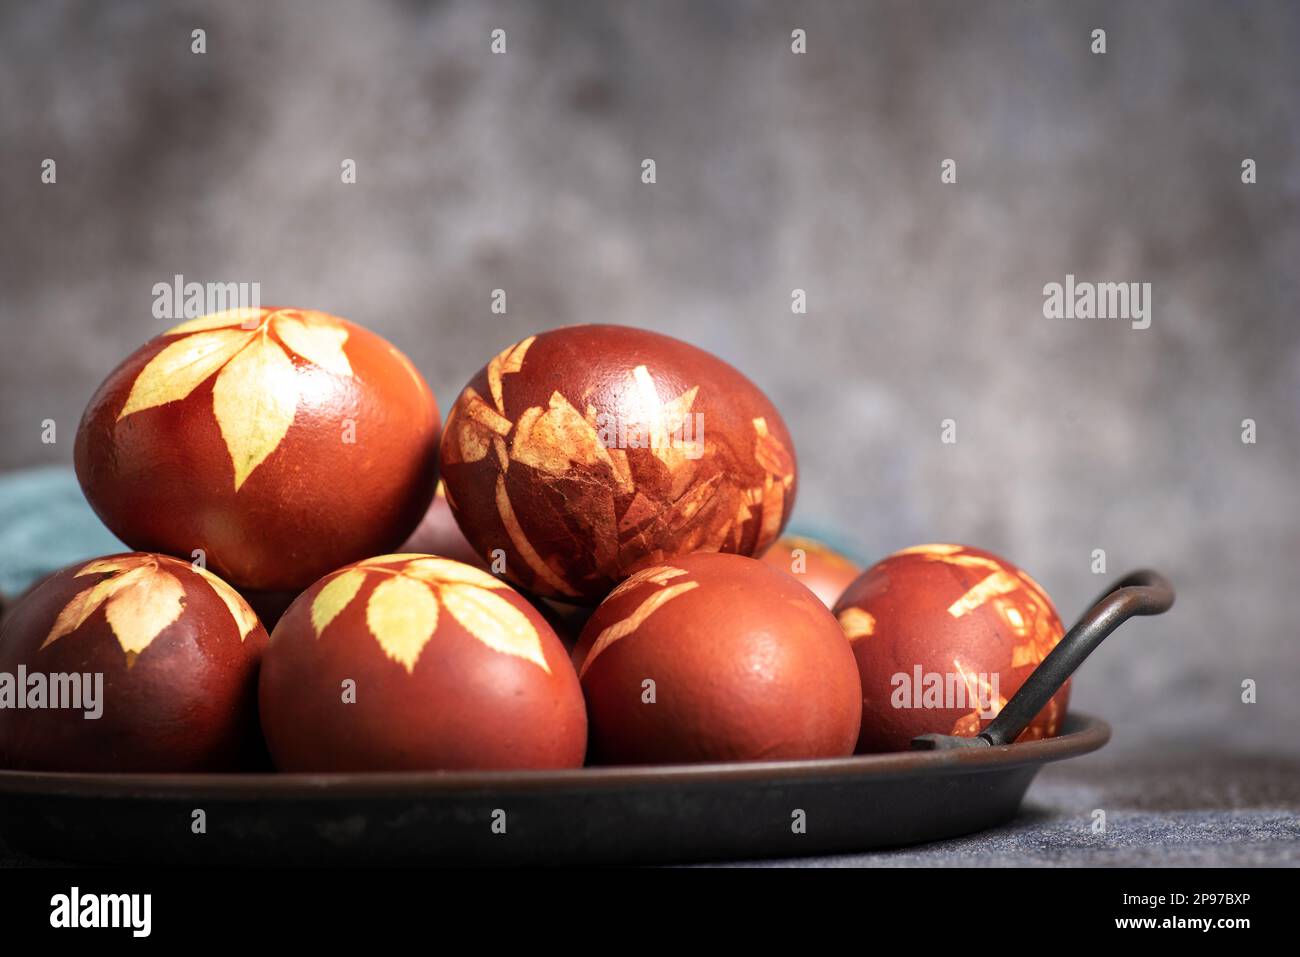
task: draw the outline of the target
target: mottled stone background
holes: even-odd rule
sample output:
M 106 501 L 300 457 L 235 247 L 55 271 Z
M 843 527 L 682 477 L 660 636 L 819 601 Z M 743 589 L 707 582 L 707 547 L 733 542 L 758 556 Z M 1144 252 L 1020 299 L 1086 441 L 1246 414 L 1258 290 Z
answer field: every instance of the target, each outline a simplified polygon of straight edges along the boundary
M 1181 591 L 1173 614 L 1127 626 L 1086 665 L 1074 700 L 1116 725 L 1115 749 L 1300 750 L 1300 523 L 1296 474 L 1300 459 L 1300 8 L 1293 3 L 491 3 L 40 3 L 0 7 L 0 323 L 0 464 L 7 470 L 70 461 L 73 430 L 89 394 L 115 362 L 161 328 L 151 315 L 151 287 L 178 272 L 191 279 L 260 281 L 265 302 L 317 306 L 371 325 L 413 356 L 447 407 L 465 380 L 497 349 L 537 329 L 591 320 L 635 324 L 682 336 L 727 358 L 771 393 L 795 435 L 802 471 L 796 525 L 831 536 L 866 560 L 916 542 L 957 539 L 1001 551 L 1034 573 L 1072 618 L 1104 583 L 1089 570 L 1091 549 L 1105 548 L 1112 574 L 1145 564 L 1167 571 Z M 1110 321 L 1051 322 L 1042 317 L 1042 286 L 1065 277 L 1154 284 L 1154 324 L 1144 332 Z M 808 290 L 809 315 L 790 315 L 792 288 Z M 488 311 L 494 287 L 508 290 L 509 316 Z M 42 158 L 58 160 L 57 186 L 38 182 Z M 507 30 L 508 54 L 489 54 L 488 32 Z M 1259 681 L 1259 704 L 1239 703 L 1242 679 Z M 1108 30 L 1108 54 L 1088 52 L 1093 27 Z M 939 443 L 941 419 L 957 419 L 957 445 Z M 1259 184 L 1240 183 L 1242 158 L 1258 161 Z M 658 184 L 638 181 L 644 156 L 658 161 Z M 792 28 L 807 29 L 808 54 L 789 52 Z M 192 28 L 207 29 L 208 53 L 189 53 Z M 939 183 L 943 158 L 958 161 L 958 184 Z M 43 418 L 59 422 L 58 444 L 40 444 Z M 340 184 L 342 159 L 357 160 L 359 183 Z M 1244 417 L 1258 420 L 1258 445 L 1241 444 Z

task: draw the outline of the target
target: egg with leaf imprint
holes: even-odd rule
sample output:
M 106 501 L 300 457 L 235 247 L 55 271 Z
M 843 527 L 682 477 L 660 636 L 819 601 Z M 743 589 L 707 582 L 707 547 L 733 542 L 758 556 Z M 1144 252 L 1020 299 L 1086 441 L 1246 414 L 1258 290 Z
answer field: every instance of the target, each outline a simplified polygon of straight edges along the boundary
M 167 772 L 228 770 L 257 764 L 262 755 L 256 715 L 257 667 L 268 637 L 252 610 L 229 584 L 202 568 L 159 554 L 128 553 L 83 562 L 49 576 L 13 606 L 0 629 L 0 764 L 17 768 L 58 771 Z
M 329 574 L 306 590 L 285 613 L 273 632 L 261 674 L 259 696 L 263 728 L 274 763 L 283 771 L 344 771 L 557 768 L 581 766 L 585 754 L 587 727 L 581 688 L 565 650 L 543 616 L 506 583 L 473 566 L 431 555 L 395 554 L 365 560 Z
M 863 695 L 863 721 L 857 751 L 865 753 L 908 749 L 914 737 L 929 733 L 972 737 L 983 731 L 1064 635 L 1064 627 L 1047 593 L 1028 573 L 996 554 L 966 545 L 940 542 L 907 548 L 888 556 L 865 571 L 844 591 L 834 610 L 852 646 L 860 672 Z M 1067 712 L 1072 682 L 1067 681 L 1018 737 L 1021 742 L 1058 735 Z
M 448 505 L 479 556 L 502 550 L 505 576 L 528 591 L 566 602 L 595 604 L 635 568 L 701 550 L 757 556 L 778 537 L 792 509 L 796 491 L 796 461 L 790 437 L 776 408 L 754 384 L 718 357 L 679 340 L 642 329 L 610 325 L 582 325 L 551 330 L 525 339 L 499 353 L 469 382 L 450 411 L 439 455 Z
M 270 592 L 300 590 L 334 567 L 395 548 L 417 526 L 434 492 L 440 416 L 430 389 L 406 357 L 384 339 L 344 319 L 304 308 L 233 309 L 184 322 L 143 346 L 113 371 L 92 398 L 78 430 L 75 449 L 77 475 L 89 502 L 108 528 L 131 547 L 189 558 L 202 553 L 208 567 L 239 588 Z
M 833 615 L 811 592 L 792 577 L 757 560 L 729 554 L 698 553 L 638 570 L 617 587 L 589 618 L 573 656 L 588 700 L 593 759 L 610 764 L 751 760 L 793 760 L 850 755 L 859 734 L 861 690 L 853 655 Z

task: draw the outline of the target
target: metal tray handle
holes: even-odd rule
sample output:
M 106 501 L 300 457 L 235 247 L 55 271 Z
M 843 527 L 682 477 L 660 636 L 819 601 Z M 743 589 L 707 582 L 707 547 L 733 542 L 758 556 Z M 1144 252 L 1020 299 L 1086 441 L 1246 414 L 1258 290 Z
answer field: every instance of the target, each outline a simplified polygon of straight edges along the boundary
M 1138 570 L 1116 581 L 1071 628 L 1038 666 L 986 729 L 975 737 L 929 734 L 913 739 L 913 749 L 924 750 L 961 747 L 1001 746 L 1012 743 L 1098 645 L 1124 622 L 1134 616 L 1158 615 L 1172 608 L 1175 598 L 1173 586 L 1162 574 L 1151 570 Z

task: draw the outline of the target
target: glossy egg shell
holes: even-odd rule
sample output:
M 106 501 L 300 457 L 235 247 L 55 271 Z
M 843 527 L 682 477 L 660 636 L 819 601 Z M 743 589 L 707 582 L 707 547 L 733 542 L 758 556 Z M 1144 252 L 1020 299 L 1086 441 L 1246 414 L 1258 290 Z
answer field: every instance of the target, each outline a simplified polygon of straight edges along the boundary
M 831 612 L 807 589 L 787 575 L 756 560 L 730 554 L 698 553 L 635 572 L 602 603 L 588 622 L 575 656 L 588 701 L 593 757 L 607 763 L 649 763 L 819 758 L 850 755 L 857 740 L 861 713 L 861 691 L 853 655 Z
M 477 568 L 432 556 L 388 555 L 358 563 L 326 576 L 301 595 L 274 629 L 262 671 L 259 696 L 263 730 L 274 762 L 282 771 L 347 771 L 560 768 L 581 766 L 586 749 L 586 716 L 580 686 L 564 649 L 545 619 L 516 591 Z M 356 700 L 347 701 L 348 682 Z
M 184 323 L 146 344 L 114 370 L 92 398 L 79 427 L 75 450 L 76 472 L 89 502 L 108 527 L 131 547 L 189 558 L 201 548 L 208 567 L 237 587 L 270 592 L 300 590 L 334 567 L 394 548 L 415 528 L 433 495 L 440 420 L 434 397 L 412 364 L 386 340 L 348 321 L 312 310 L 263 309 L 221 313 Z
M 9 767 L 49 771 L 166 772 L 230 770 L 255 764 L 260 750 L 256 713 L 257 667 L 268 637 L 252 611 L 229 585 L 183 562 L 161 555 L 131 553 L 82 562 L 50 576 L 13 607 L 0 630 L 0 673 L 16 676 L 21 665 L 29 675 L 103 673 L 102 717 L 86 720 L 81 710 L 0 708 L 0 762 Z
M 761 560 L 767 564 L 791 575 L 812 591 L 829 608 L 833 608 L 842 593 L 861 574 L 862 568 L 855 562 L 816 540 L 799 536 L 783 536 L 764 553 Z
M 531 592 L 565 601 L 596 604 L 633 568 L 701 550 L 757 555 L 778 537 L 792 509 L 796 491 L 796 462 L 790 437 L 776 409 L 753 383 L 717 357 L 679 340 L 643 330 L 609 324 L 565 327 L 532 336 L 503 351 L 472 379 L 450 411 L 439 458 L 448 500 L 460 526 L 478 554 L 504 549 L 507 578 Z
M 872 566 L 847 589 L 834 609 L 853 647 L 862 678 L 863 716 L 858 752 L 908 750 L 913 738 L 926 732 L 972 736 L 979 733 L 1062 637 L 1063 626 L 1047 594 L 1028 574 L 996 555 L 967 545 L 937 544 L 905 549 Z M 1068 706 L 1069 681 L 1017 739 L 1024 741 L 1058 734 Z M 952 694 L 927 700 L 923 688 L 936 680 L 952 688 Z

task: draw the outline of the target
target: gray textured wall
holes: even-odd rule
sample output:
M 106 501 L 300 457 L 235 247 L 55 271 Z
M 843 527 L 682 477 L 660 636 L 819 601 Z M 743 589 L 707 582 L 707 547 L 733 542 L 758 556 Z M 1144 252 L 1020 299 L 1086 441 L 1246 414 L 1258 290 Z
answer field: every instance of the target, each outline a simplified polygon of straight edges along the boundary
M 1075 701 L 1115 722 L 1118 746 L 1300 747 L 1300 587 L 1300 330 L 1300 9 L 1294 3 L 1019 3 L 517 3 L 6 3 L 0 13 L 0 280 L 1 466 L 70 461 L 72 431 L 88 396 L 112 364 L 160 328 L 150 314 L 152 284 L 172 277 L 261 281 L 264 301 L 322 307 L 372 326 L 413 356 L 446 406 L 469 375 L 500 347 L 545 326 L 615 320 L 679 335 L 725 356 L 768 390 L 794 431 L 802 469 L 797 525 L 832 532 L 866 559 L 921 540 L 964 540 L 1001 551 L 1035 573 L 1070 618 L 1103 583 L 1088 570 L 1092 548 L 1106 548 L 1112 573 L 1147 564 L 1166 570 L 1181 588 L 1174 613 L 1126 628 L 1088 664 Z M 1153 326 L 1043 319 L 1042 286 L 1071 272 L 1083 279 L 1152 282 Z M 1259 705 L 1238 703 L 1244 677 L 1261 681 Z M 791 288 L 808 290 L 809 315 L 790 315 Z M 488 54 L 491 28 L 507 29 L 508 54 Z M 39 421 L 58 420 L 61 442 L 41 445 Z M 509 316 L 489 312 L 492 288 L 508 290 Z M 1108 54 L 1089 53 L 1091 28 L 1108 30 Z M 57 185 L 38 182 L 42 158 L 58 159 Z M 658 184 L 639 183 L 641 158 L 657 159 Z M 1259 184 L 1240 183 L 1241 158 L 1259 162 Z M 207 55 L 189 53 L 191 28 L 207 29 Z M 940 444 L 939 421 L 957 419 L 958 444 Z M 808 30 L 808 54 L 790 54 L 792 28 Z M 358 184 L 339 183 L 342 158 L 358 161 Z M 939 183 L 943 158 L 958 160 L 958 184 Z M 1239 441 L 1244 417 L 1258 420 L 1258 444 Z

